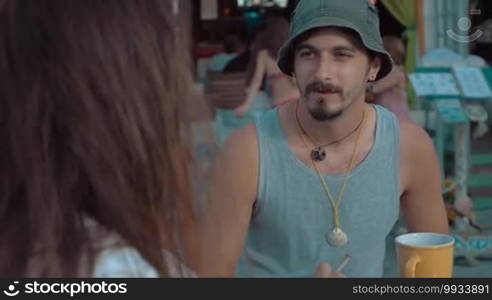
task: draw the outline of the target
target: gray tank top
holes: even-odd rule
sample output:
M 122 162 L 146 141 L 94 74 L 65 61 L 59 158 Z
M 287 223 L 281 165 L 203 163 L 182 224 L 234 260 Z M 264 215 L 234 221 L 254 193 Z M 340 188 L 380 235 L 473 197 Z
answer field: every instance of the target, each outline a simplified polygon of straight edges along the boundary
M 246 241 L 245 248 L 237 269 L 237 277 L 306 277 L 313 276 L 317 265 L 322 262 L 329 262 L 335 268 L 347 253 L 353 257 L 342 272 L 350 277 L 381 277 L 383 273 L 383 264 L 386 238 L 398 218 L 399 212 L 399 123 L 394 115 L 382 107 L 375 105 L 377 116 L 375 141 L 372 148 L 364 160 L 353 169 L 342 200 L 340 204 L 340 218 L 341 226 L 348 236 L 348 244 L 341 248 L 331 247 L 326 240 L 326 234 L 333 229 L 333 218 L 331 205 L 321 185 L 317 173 L 302 162 L 291 152 L 278 117 L 278 109 L 270 110 L 255 122 L 259 146 L 259 177 L 257 198 Z M 332 194 L 336 197 L 343 181 L 344 174 L 324 176 Z

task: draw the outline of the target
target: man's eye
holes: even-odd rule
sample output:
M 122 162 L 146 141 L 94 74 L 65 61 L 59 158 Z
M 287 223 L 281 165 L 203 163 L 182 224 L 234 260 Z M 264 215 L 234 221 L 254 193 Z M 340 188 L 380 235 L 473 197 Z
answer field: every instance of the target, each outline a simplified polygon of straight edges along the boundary
M 304 57 L 305 58 L 313 56 L 314 53 L 312 51 L 306 50 L 304 50 L 300 52 L 299 55 L 300 57 Z
M 352 57 L 352 54 L 347 52 L 339 52 L 335 53 L 335 56 L 341 58 L 348 58 Z

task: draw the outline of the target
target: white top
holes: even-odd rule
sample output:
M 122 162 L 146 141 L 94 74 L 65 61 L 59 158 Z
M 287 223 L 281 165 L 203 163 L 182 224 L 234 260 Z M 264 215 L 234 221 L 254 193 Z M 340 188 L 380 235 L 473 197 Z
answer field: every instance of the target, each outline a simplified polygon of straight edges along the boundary
M 102 278 L 100 277 L 106 278 L 110 277 L 117 278 L 123 277 L 130 278 L 155 278 L 160 277 L 158 273 L 140 254 L 137 250 L 131 247 L 121 247 L 119 248 L 109 248 L 100 252 L 97 257 L 93 272 L 93 277 Z M 164 250 L 163 253 L 168 264 L 171 277 L 196 277 L 196 275 L 179 261 L 171 254 Z
M 150 265 L 140 254 L 136 249 L 128 245 L 118 234 L 106 232 L 104 228 L 92 220 L 87 219 L 86 223 L 91 233 L 98 237 L 104 236 L 104 238 L 99 238 L 99 246 L 102 250 L 98 253 L 96 257 L 92 275 L 93 277 L 118 278 L 124 277 L 153 278 L 160 277 L 155 268 Z M 195 273 L 188 268 L 171 253 L 163 248 L 162 253 L 169 269 L 169 277 L 197 277 Z

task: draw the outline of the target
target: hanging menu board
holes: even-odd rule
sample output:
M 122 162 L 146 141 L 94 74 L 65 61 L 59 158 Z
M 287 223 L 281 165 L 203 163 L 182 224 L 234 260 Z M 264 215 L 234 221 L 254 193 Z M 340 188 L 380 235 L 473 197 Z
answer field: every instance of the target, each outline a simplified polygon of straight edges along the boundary
M 468 67 L 454 67 L 453 72 L 455 76 L 462 93 L 462 98 L 488 98 L 492 97 L 492 92 L 480 68 Z
M 451 97 L 460 95 L 460 92 L 451 73 L 414 73 L 409 75 L 410 81 L 417 96 L 446 96 Z

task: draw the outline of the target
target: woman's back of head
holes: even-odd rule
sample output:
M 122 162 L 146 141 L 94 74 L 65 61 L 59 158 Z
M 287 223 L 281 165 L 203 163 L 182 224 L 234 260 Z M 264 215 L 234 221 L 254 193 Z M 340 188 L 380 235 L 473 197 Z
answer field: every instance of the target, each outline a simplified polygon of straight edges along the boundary
M 170 1 L 98 0 L 71 1 L 63 0 L 3 0 L 0 7 L 0 134 L 2 140 L 0 176 L 0 255 L 3 262 L 0 267 L 0 276 L 24 276 L 33 272 L 37 276 L 77 276 L 82 254 L 97 252 L 84 225 L 84 219 L 92 219 L 120 235 L 165 276 L 168 270 L 160 252 L 161 246 L 178 254 L 181 243 L 177 231 L 190 209 L 190 200 L 186 161 L 188 157 L 187 148 L 182 140 L 182 115 L 184 107 L 178 100 L 185 99 L 189 76 L 181 40 L 176 35 L 176 16 L 171 14 Z M 36 271 L 31 270 L 28 262 L 35 255 L 41 263 Z

